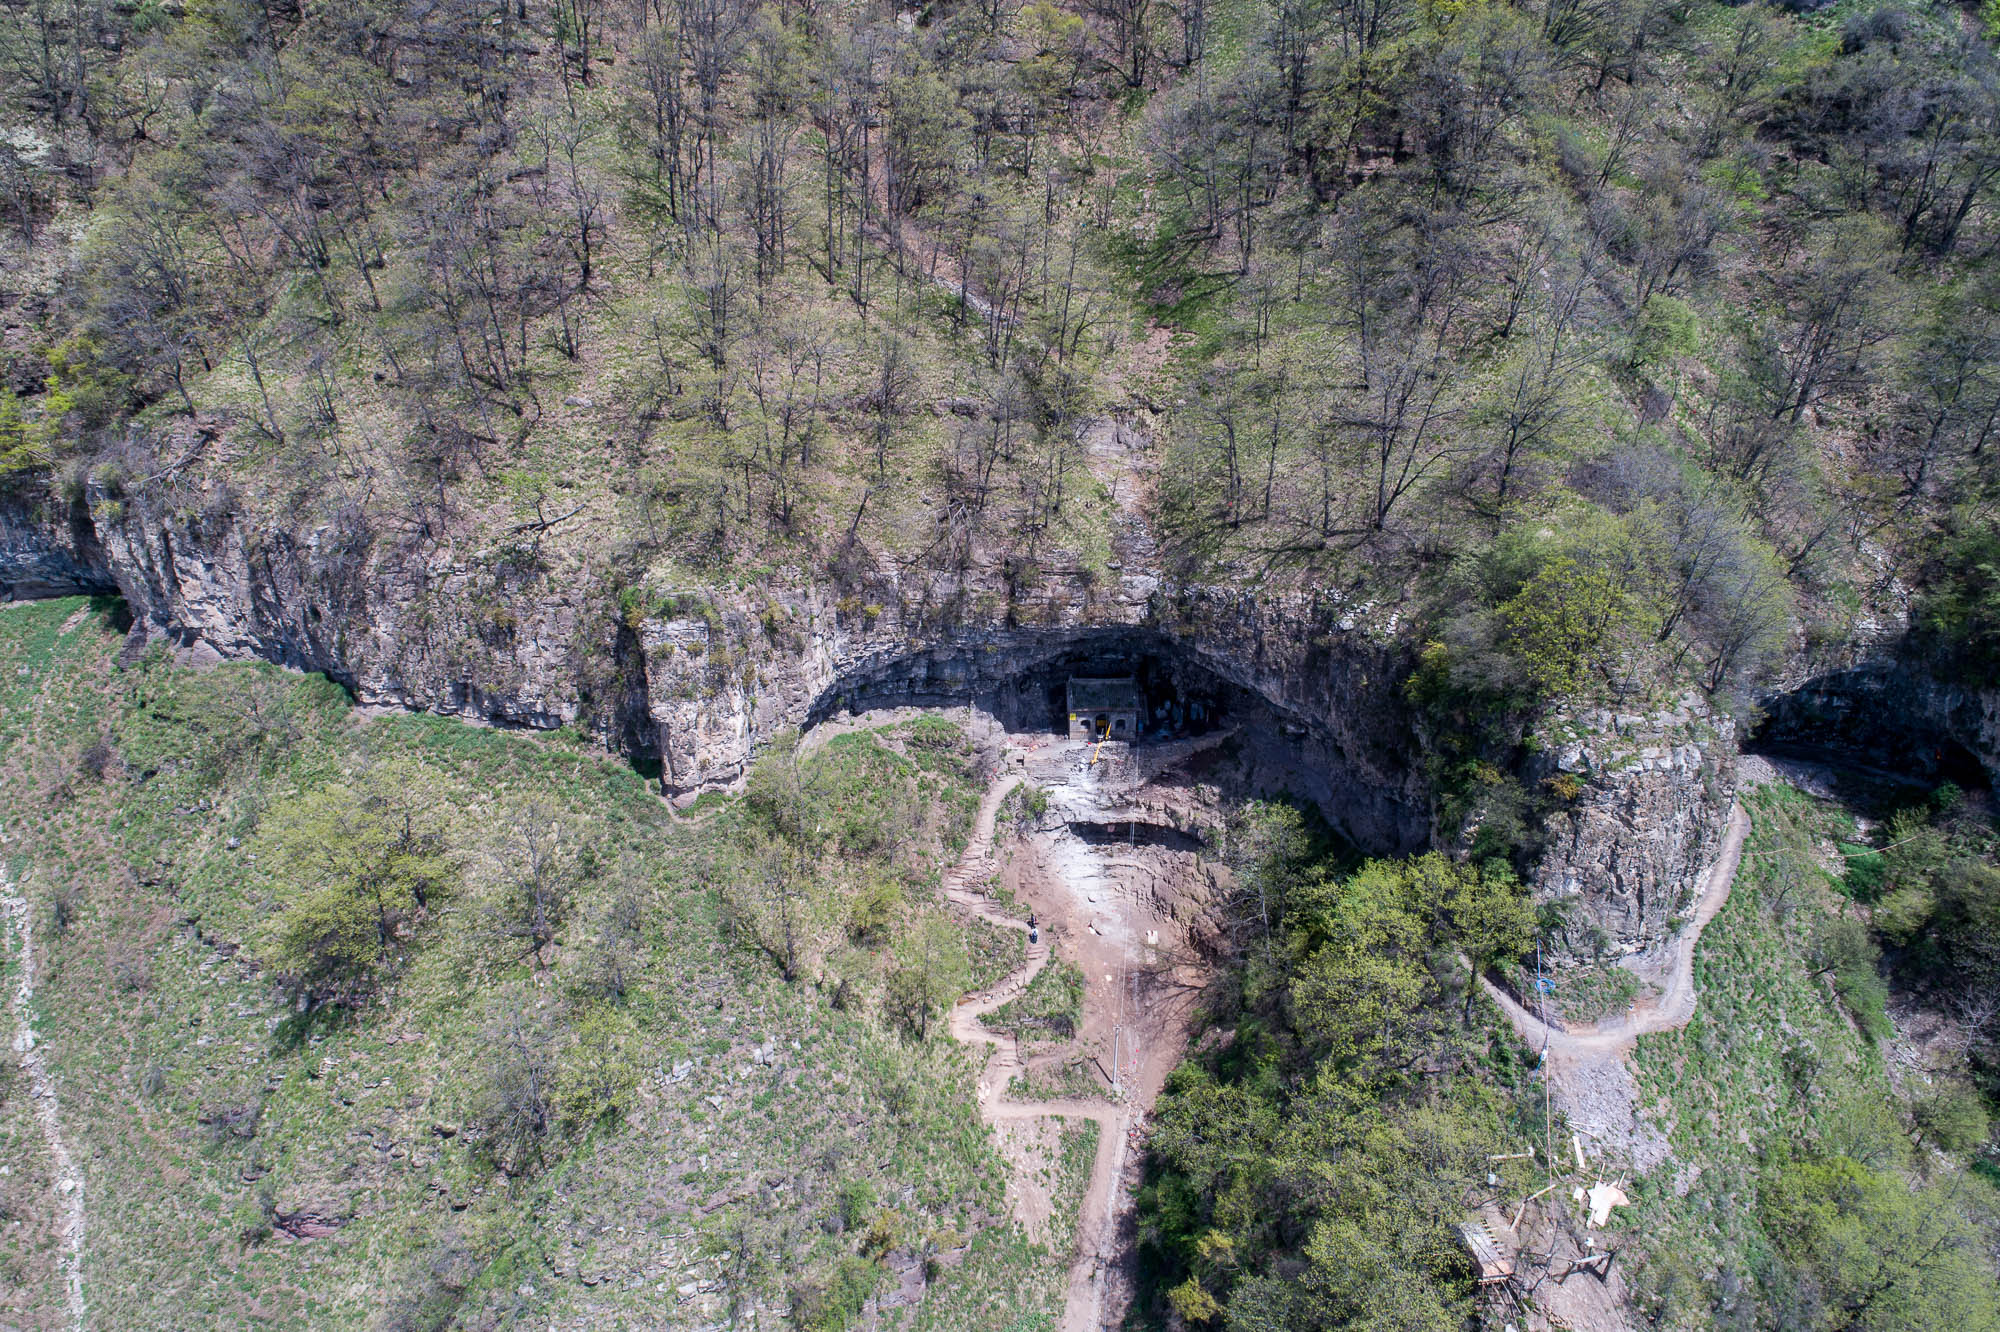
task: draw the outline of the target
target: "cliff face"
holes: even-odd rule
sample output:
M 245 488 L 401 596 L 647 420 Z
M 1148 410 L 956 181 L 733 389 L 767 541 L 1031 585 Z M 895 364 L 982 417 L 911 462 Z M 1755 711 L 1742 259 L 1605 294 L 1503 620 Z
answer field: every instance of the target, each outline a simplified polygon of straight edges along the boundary
M 18 597 L 115 587 L 130 604 L 136 642 L 164 639 L 193 660 L 259 658 L 332 676 L 366 703 L 425 710 L 498 725 L 584 727 L 637 760 L 659 762 L 664 790 L 677 797 L 737 780 L 759 744 L 781 729 L 875 705 L 979 703 L 1012 725 L 1047 725 L 1052 687 L 1069 674 L 1142 659 L 1176 686 L 1221 700 L 1258 735 L 1296 754 L 1295 774 L 1336 825 L 1371 853 L 1409 852 L 1429 841 L 1429 797 L 1403 687 L 1410 665 L 1406 643 L 1333 595 L 1259 596 L 1222 588 L 1174 587 L 1147 573 L 1046 577 L 1025 593 L 996 572 L 975 571 L 950 582 L 881 575 L 850 596 L 782 577 L 722 604 L 684 595 L 670 616 L 623 611 L 611 580 L 587 566 L 548 570 L 528 551 L 480 559 L 394 548 L 354 515 L 306 531 L 252 530 L 220 504 L 191 513 L 97 493 L 87 507 L 50 500 L 0 502 L 0 583 Z M 1659 716 L 1577 718 L 1531 779 L 1562 778 L 1577 788 L 1536 879 L 1539 894 L 1573 901 L 1571 947 L 1643 947 L 1663 934 L 1717 842 L 1733 788 L 1734 728 L 1690 700 Z
M 1752 743 L 1780 750 L 1836 751 L 1894 771 L 1973 784 L 2000 782 L 2000 690 L 1985 689 L 1944 678 L 1915 657 L 1885 652 L 1851 666 L 1815 675 L 1763 701 L 1765 714 Z
M 307 533 L 249 532 L 228 518 L 128 513 L 103 533 L 113 572 L 140 624 L 197 652 L 229 659 L 256 657 L 331 675 L 366 702 L 462 715 L 498 724 L 550 728 L 576 722 L 590 710 L 579 667 L 582 654 L 610 648 L 608 625 L 586 643 L 577 643 L 584 597 L 549 584 L 529 596 L 512 596 L 506 572 L 443 560 L 405 561 L 374 543 L 356 521 L 339 520 Z
M 1537 896 L 1568 906 L 1560 938 L 1569 953 L 1578 957 L 1630 953 L 1658 944 L 1673 932 L 1719 847 L 1736 785 L 1737 729 L 1731 717 L 1714 713 L 1699 696 L 1690 692 L 1669 708 L 1647 712 L 1583 711 L 1545 726 L 1530 777 L 1562 792 L 1575 792 L 1567 810 L 1549 820 L 1549 844 L 1537 869 Z
M 51 494 L 26 499 L 0 494 L 0 601 L 23 600 L 81 593 L 108 592 L 118 590 L 87 509 L 82 503 L 70 504 Z
M 778 730 L 872 707 L 976 702 L 1012 727 L 1045 730 L 1055 718 L 1050 694 L 1072 673 L 1123 672 L 1142 659 L 1197 692 L 1230 697 L 1229 711 L 1292 746 L 1319 780 L 1311 794 L 1336 824 L 1363 847 L 1386 852 L 1409 850 L 1424 842 L 1427 806 L 1399 685 L 1406 669 L 1399 649 L 1341 624 L 1333 605 L 1308 599 L 1241 599 L 1196 589 L 1168 597 L 1150 579 L 1133 593 L 1058 607 L 1052 597 L 1017 607 L 1036 622 L 936 621 L 893 579 L 869 589 L 879 599 L 859 607 L 814 589 L 775 594 L 761 618 L 723 612 L 712 620 L 647 621 L 641 628 L 650 716 L 656 728 L 665 784 L 676 793 L 730 782 L 741 774 L 755 745 Z

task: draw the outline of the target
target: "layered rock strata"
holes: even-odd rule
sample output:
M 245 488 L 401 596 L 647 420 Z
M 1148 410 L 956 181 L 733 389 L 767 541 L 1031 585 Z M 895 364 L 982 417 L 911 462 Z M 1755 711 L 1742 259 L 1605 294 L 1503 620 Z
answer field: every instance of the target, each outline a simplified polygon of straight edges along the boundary
M 737 781 L 759 746 L 781 730 L 872 705 L 976 703 L 1011 725 L 1034 729 L 1050 721 L 1049 686 L 1067 673 L 1145 657 L 1166 678 L 1222 700 L 1250 743 L 1279 745 L 1295 756 L 1286 777 L 1364 851 L 1406 853 L 1430 840 L 1430 797 L 1403 687 L 1411 652 L 1388 618 L 1329 594 L 1257 595 L 1232 589 L 1171 585 L 1148 573 L 1046 575 L 1025 591 L 997 570 L 946 578 L 881 573 L 840 594 L 793 575 L 723 600 L 697 588 L 675 597 L 622 597 L 613 577 L 586 562 L 552 569 L 523 547 L 463 554 L 442 543 L 404 548 L 370 530 L 357 512 L 302 531 L 250 527 L 220 502 L 191 510 L 96 489 L 73 504 L 54 496 L 0 499 L 0 584 L 12 597 L 116 589 L 130 606 L 135 644 L 164 640 L 193 659 L 262 659 L 335 678 L 364 703 L 430 711 L 497 725 L 585 728 L 641 763 L 658 763 L 663 790 L 677 798 Z M 1585 729 L 1615 743 L 1562 751 L 1531 778 L 1566 780 L 1577 787 L 1537 879 L 1540 893 L 1575 901 L 1573 946 L 1641 947 L 1664 933 L 1718 837 L 1733 786 L 1734 729 L 1691 701 L 1656 717 L 1591 719 Z

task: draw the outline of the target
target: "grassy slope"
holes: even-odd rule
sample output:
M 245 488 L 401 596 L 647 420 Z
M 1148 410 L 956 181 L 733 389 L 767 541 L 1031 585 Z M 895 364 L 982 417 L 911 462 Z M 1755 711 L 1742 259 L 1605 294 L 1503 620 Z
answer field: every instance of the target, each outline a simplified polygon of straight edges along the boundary
M 1731 899 L 1705 931 L 1695 962 L 1701 1002 L 1686 1029 L 1642 1038 L 1632 1058 L 1644 1105 L 1669 1123 L 1673 1160 L 1635 1190 L 1634 1232 L 1646 1237 L 1637 1282 L 1641 1305 L 1671 1326 L 1698 1325 L 1728 1312 L 1735 1291 L 1752 1285 L 1771 1248 L 1757 1216 L 1760 1155 L 1775 1143 L 1820 1144 L 1881 1166 L 1903 1165 L 1907 1149 L 1902 1114 L 1879 1048 L 1865 1039 L 1825 981 L 1811 978 L 1804 951 L 1816 923 L 1842 906 L 1818 860 L 1836 838 L 1855 839 L 1852 815 L 1786 786 L 1768 786 L 1744 794 L 1754 825 Z
M 45 920 L 59 891 L 77 895 L 70 928 L 46 931 L 42 1015 L 74 1151 L 87 1165 L 91 1222 L 84 1274 L 93 1315 L 107 1326 L 361 1325 L 394 1294 L 417 1295 L 418 1322 L 452 1315 L 581 1325 L 674 1324 L 716 1316 L 725 1267 L 780 1304 L 795 1281 L 855 1257 L 857 1234 L 829 1225 L 841 1187 L 865 1179 L 897 1253 L 939 1252 L 943 1274 L 908 1326 L 994 1326 L 1001 1307 L 1033 1326 L 1059 1302 L 1063 1264 L 1002 1224 L 1002 1169 L 974 1112 L 965 1058 L 944 1039 L 918 1044 L 776 981 L 762 962 L 720 944 L 716 890 L 702 869 L 732 830 L 739 806 L 723 801 L 705 822 L 675 823 L 629 769 L 541 741 L 419 716 L 360 721 L 330 685 L 261 667 L 225 667 L 201 677 L 159 664 L 119 674 L 104 609 L 58 600 L 0 611 L 0 752 L 27 893 Z M 594 1127 L 546 1173 L 511 1183 L 480 1162 L 465 1130 L 481 1087 L 484 1034 L 506 1010 L 562 989 L 575 950 L 563 947 L 549 975 L 496 964 L 481 951 L 470 882 L 414 947 L 378 1002 L 350 1023 L 294 1032 L 250 958 L 269 903 L 248 859 L 257 815 L 285 795 L 369 760 L 397 755 L 422 761 L 468 843 L 497 803 L 534 796 L 603 842 L 635 854 L 648 897 L 641 978 L 618 1015 L 635 1033 L 640 1085 L 623 1127 Z M 283 1214 L 310 1212 L 346 1222 L 332 1237 L 252 1241 L 262 1197 Z M 947 848 L 973 795 L 965 776 L 942 768 L 933 776 Z M 75 772 L 78 751 L 107 731 L 130 766 L 99 783 Z M 218 1108 L 262 1106 L 244 1134 L 203 1127 Z M 766 1041 L 779 1053 L 767 1066 L 751 1056 Z M 0 1133 L 21 1128 L 0 1109 Z

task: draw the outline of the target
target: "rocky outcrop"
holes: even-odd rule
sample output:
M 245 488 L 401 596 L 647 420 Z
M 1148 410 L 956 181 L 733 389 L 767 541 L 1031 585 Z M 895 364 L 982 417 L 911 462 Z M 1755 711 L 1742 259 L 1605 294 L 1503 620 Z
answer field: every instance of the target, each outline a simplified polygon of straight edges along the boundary
M 1430 797 L 1403 687 L 1411 657 L 1392 617 L 1326 593 L 1254 594 L 1227 588 L 1173 586 L 1146 572 L 1044 574 L 1028 583 L 995 569 L 953 576 L 880 574 L 841 594 L 794 574 L 721 598 L 700 589 L 629 596 L 585 552 L 552 566 L 528 540 L 471 553 L 437 542 L 402 547 L 353 511 L 310 526 L 259 527 L 242 520 L 224 495 L 196 505 L 93 489 L 88 505 L 12 504 L 0 526 L 0 581 L 20 596 L 115 586 L 130 604 L 136 641 L 165 641 L 193 659 L 260 658 L 334 677 L 365 703 L 424 710 L 500 725 L 584 727 L 641 763 L 658 763 L 664 790 L 678 797 L 738 780 L 758 746 L 781 729 L 876 705 L 977 703 L 1013 726 L 1049 725 L 1057 686 L 1068 674 L 1141 659 L 1190 696 L 1219 699 L 1248 739 L 1295 755 L 1285 779 L 1368 852 L 1407 852 L 1428 842 Z M 1732 785 L 1733 728 L 1690 701 L 1653 717 L 1597 717 L 1564 743 L 1551 743 L 1532 780 L 1575 784 L 1538 879 L 1543 896 L 1576 901 L 1572 945 L 1643 946 L 1666 929 L 1718 838 Z
M 1572 956 L 1623 955 L 1659 944 L 1677 929 L 1720 845 L 1736 784 L 1737 729 L 1732 718 L 1713 711 L 1699 695 L 1689 693 L 1669 707 L 1648 711 L 1584 710 L 1546 725 L 1528 775 L 1566 805 L 1547 822 L 1549 842 L 1537 869 L 1537 896 L 1564 905 L 1561 942 Z

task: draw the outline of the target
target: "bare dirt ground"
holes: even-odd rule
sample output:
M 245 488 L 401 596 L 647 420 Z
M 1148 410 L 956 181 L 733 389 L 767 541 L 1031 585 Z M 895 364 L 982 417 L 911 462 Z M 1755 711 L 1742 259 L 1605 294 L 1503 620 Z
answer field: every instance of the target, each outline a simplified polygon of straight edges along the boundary
M 37 1041 L 33 1023 L 33 1002 L 37 972 L 33 933 L 33 916 L 27 901 L 15 892 L 0 859 L 0 907 L 10 928 L 7 946 L 17 969 L 12 999 L 16 1030 L 11 1042 L 29 1081 L 29 1091 L 55 1170 L 57 1228 L 61 1245 L 60 1264 L 70 1325 L 79 1330 L 86 1324 L 81 1267 L 85 1223 L 84 1178 L 67 1147 L 54 1082 Z
M 1131 1187 L 1138 1169 L 1146 1115 L 1185 1048 L 1193 1003 L 1208 975 L 1186 933 L 1202 883 L 1192 855 L 1160 846 L 1087 842 L 1070 830 L 1069 821 L 1130 812 L 1143 783 L 1112 777 L 1112 757 L 1053 737 L 1015 740 L 1002 753 L 1002 775 L 986 790 L 966 852 L 945 882 L 946 896 L 957 907 L 1003 928 L 1027 931 L 1026 922 L 1001 908 L 987 890 L 1000 882 L 1036 915 L 1039 930 L 1020 967 L 998 982 L 963 998 L 949 1016 L 953 1038 L 987 1050 L 977 1089 L 982 1116 L 997 1128 L 1052 1117 L 1092 1119 L 1100 1127 L 1095 1156 L 1078 1219 L 1063 1325 L 1065 1332 L 1096 1332 L 1119 1325 L 1132 1296 Z M 980 1019 L 1023 993 L 1057 951 L 1084 972 L 1083 1015 L 1074 1039 L 1057 1049 L 1025 1056 L 1016 1040 L 989 1032 Z M 1050 813 L 1010 848 L 1003 865 L 994 848 L 997 813 L 1013 788 L 1030 778 L 1050 794 Z M 1097 1092 L 1036 1099 L 1009 1094 L 1016 1079 L 1081 1057 L 1096 1074 Z M 1031 1232 L 1046 1226 L 1046 1194 L 1025 1179 L 1014 1190 L 1018 1218 Z M 1040 1154 L 1006 1133 L 1000 1143 L 1018 1174 L 1026 1174 Z

